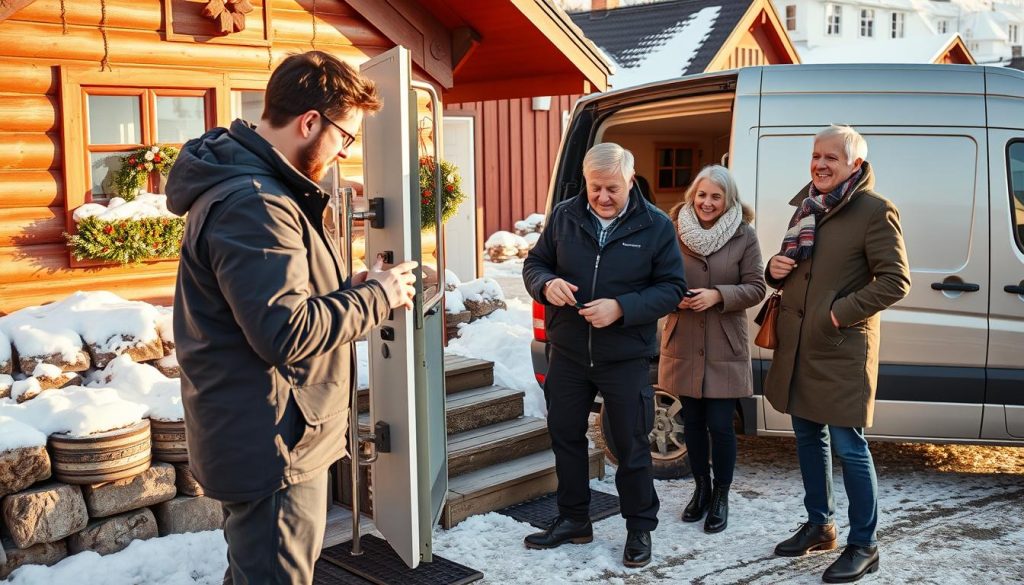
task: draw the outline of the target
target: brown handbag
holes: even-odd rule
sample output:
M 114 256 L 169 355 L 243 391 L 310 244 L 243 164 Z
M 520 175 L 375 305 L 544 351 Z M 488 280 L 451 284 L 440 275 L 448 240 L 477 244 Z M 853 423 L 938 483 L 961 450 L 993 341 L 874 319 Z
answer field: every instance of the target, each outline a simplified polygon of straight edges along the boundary
M 777 323 L 781 300 L 781 295 L 779 291 L 775 291 L 765 302 L 754 320 L 760 327 L 760 328 L 754 340 L 755 345 L 768 349 L 776 349 L 778 340 L 777 337 Z

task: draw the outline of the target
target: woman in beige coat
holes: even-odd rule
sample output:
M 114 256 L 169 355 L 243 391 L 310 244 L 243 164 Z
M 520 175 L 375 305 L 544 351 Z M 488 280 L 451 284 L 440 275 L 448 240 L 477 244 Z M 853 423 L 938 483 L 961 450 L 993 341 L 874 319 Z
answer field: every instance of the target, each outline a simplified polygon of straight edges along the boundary
M 726 168 L 716 165 L 703 168 L 686 192 L 683 201 L 669 213 L 677 228 L 689 290 L 675 312 L 669 314 L 661 340 L 659 374 L 659 387 L 682 398 L 686 449 L 697 487 L 682 516 L 683 521 L 696 522 L 707 516 L 704 527 L 705 532 L 716 533 L 726 529 L 728 513 L 728 492 L 736 459 L 736 438 L 732 423 L 737 398 L 751 396 L 753 384 L 749 348 L 746 309 L 762 301 L 766 290 L 759 244 L 752 225 L 753 213 L 740 202 L 735 182 Z M 712 485 L 709 455 L 713 463 L 714 481 Z

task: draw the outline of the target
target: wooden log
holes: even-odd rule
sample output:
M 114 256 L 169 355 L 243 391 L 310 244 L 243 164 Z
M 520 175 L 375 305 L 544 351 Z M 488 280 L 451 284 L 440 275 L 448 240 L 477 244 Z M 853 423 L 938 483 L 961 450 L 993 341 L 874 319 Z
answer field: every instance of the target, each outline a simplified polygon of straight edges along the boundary
M 135 424 L 124 428 L 86 436 L 73 436 L 62 434 L 51 435 L 48 442 L 53 456 L 53 468 L 55 479 L 71 484 L 93 484 L 130 477 L 148 469 L 151 461 L 151 436 L 149 419 L 145 419 Z
M 0 64 L 0 92 L 11 93 L 49 95 L 55 95 L 59 84 L 58 76 L 55 68 L 48 65 L 24 61 L 2 60 Z
M 299 42 L 312 43 L 319 49 L 321 44 L 346 45 L 361 47 L 371 46 L 389 48 L 395 44 L 368 24 L 360 17 L 322 12 L 318 3 L 316 15 L 316 32 L 315 43 L 313 43 L 313 17 L 308 11 L 275 11 L 271 19 L 275 42 Z
M 57 0 L 37 0 L 17 13 L 9 20 L 56 24 L 62 23 L 61 13 L 62 5 L 64 9 L 64 21 L 69 26 L 82 26 L 99 27 L 102 17 L 101 3 L 97 1 L 87 2 L 72 2 Z M 143 3 L 136 0 L 104 0 L 106 7 L 106 26 L 110 28 L 159 31 L 162 27 L 162 2 L 151 0 Z
M 269 70 L 268 61 L 276 64 L 291 53 L 310 50 L 309 43 L 276 43 L 268 55 L 267 47 L 205 43 L 165 42 L 159 32 L 118 29 L 107 29 L 108 62 L 112 67 L 126 64 L 223 70 L 228 63 L 232 70 Z M 63 35 L 59 24 L 12 21 L 0 26 L 0 44 L 7 56 L 34 59 L 41 62 L 82 61 L 98 63 L 104 58 L 104 42 L 99 28 L 69 27 L 67 35 Z M 363 49 L 345 45 L 333 45 L 328 51 L 355 66 L 384 50 L 378 47 Z M 30 44 L 23 41 L 27 38 L 34 39 Z
M 359 13 L 352 8 L 343 0 L 266 0 L 266 4 L 274 10 L 273 17 L 277 18 L 278 11 L 303 11 L 308 13 L 312 12 L 315 4 L 316 14 L 329 14 L 353 17 L 360 17 Z
M 58 107 L 55 97 L 44 95 L 0 95 L 0 132 L 45 132 L 58 130 L 59 126 L 57 113 Z
M 61 160 L 61 148 L 58 134 L 52 133 L 0 133 L 0 169 L 21 170 L 46 170 L 59 168 Z
M 53 207 L 0 209 L 0 246 L 5 247 L 19 245 L 26 245 L 63 242 L 62 234 L 65 228 L 65 214 L 63 208 Z
M 79 290 L 91 291 L 100 290 L 116 291 L 119 296 L 131 300 L 140 300 L 155 304 L 169 306 L 173 301 L 175 281 L 175 274 L 171 273 L 161 277 L 127 278 L 113 278 L 109 277 L 73 279 L 55 279 L 36 282 L 26 282 L 0 285 L 0 315 L 7 314 L 27 306 L 38 305 L 59 300 Z
M 0 266 L 4 267 L 0 274 L 0 284 L 37 280 L 68 279 L 81 279 L 83 283 L 93 279 L 102 279 L 123 276 L 132 276 L 141 277 L 174 274 L 178 264 L 174 261 L 145 262 L 137 265 L 106 264 L 85 268 L 69 268 L 69 251 L 61 241 L 45 244 L 17 246 L 0 248 Z
M 188 453 L 185 435 L 184 421 L 164 421 L 156 419 L 150 419 L 153 446 L 152 450 L 153 458 L 156 460 L 174 463 L 188 463 Z
M 45 171 L 0 171 L 0 208 L 43 207 L 62 207 L 64 202 L 62 173 L 58 170 L 49 170 Z

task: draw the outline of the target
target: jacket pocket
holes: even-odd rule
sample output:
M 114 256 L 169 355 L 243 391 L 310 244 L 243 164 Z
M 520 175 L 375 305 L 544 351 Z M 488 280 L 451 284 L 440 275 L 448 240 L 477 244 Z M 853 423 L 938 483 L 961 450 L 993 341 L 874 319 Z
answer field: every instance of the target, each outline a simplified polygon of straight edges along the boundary
M 665 319 L 661 337 L 660 346 L 661 353 L 665 353 L 665 351 L 669 346 L 675 334 L 676 327 L 678 323 L 678 314 L 674 312 L 667 315 Z
M 346 410 L 347 394 L 346 389 L 343 385 L 336 382 L 327 382 L 299 387 L 294 387 L 292 393 L 307 424 L 312 425 L 318 425 L 331 419 Z
M 821 327 L 820 329 L 824 338 L 830 345 L 839 346 L 845 341 L 845 337 L 840 330 L 834 326 L 832 319 L 831 307 L 837 295 L 836 291 L 830 290 L 825 293 L 822 304 L 820 322 Z
M 745 323 L 742 324 L 730 314 L 723 314 L 720 318 L 721 325 L 726 338 L 734 356 L 741 357 L 745 355 L 747 347 L 747 337 L 741 329 L 741 327 L 746 327 Z

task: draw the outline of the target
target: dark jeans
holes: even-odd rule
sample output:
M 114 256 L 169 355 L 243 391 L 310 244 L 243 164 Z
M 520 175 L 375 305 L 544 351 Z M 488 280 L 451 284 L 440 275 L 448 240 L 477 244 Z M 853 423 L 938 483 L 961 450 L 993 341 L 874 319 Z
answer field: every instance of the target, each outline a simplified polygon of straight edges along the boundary
M 616 485 L 620 500 L 620 508 L 628 530 L 654 530 L 658 524 L 657 515 L 660 504 L 653 483 L 649 437 L 654 421 L 653 389 L 647 382 L 651 362 L 645 358 L 599 365 L 591 367 L 576 363 L 556 350 L 552 353 L 545 386 L 548 414 L 548 426 L 556 459 L 559 514 L 575 520 L 588 520 L 590 502 L 588 445 L 587 432 L 590 409 L 597 392 L 601 392 L 609 422 L 608 434 L 618 461 Z
M 843 479 L 849 503 L 850 532 L 847 543 L 862 546 L 873 546 L 877 544 L 876 531 L 878 515 L 877 479 L 868 444 L 864 436 L 864 429 L 819 424 L 792 415 L 792 423 L 797 441 L 798 457 L 805 490 L 805 506 L 810 524 L 823 525 L 833 522 L 835 511 L 833 493 L 831 445 L 840 459 L 843 470 Z
M 716 482 L 723 485 L 731 485 L 737 456 L 737 442 L 732 420 L 736 406 L 736 399 L 697 399 L 681 396 L 684 427 L 684 438 L 689 460 L 694 477 L 705 477 L 710 475 L 709 460 L 710 456 Z
M 260 585 L 264 584 L 289 585 L 308 585 L 312 583 L 315 564 L 320 555 L 326 526 L 327 508 L 328 474 L 326 470 L 313 479 L 283 488 L 263 499 L 247 502 L 221 502 L 225 513 L 224 536 L 228 544 L 228 567 L 223 581 L 224 585 Z

